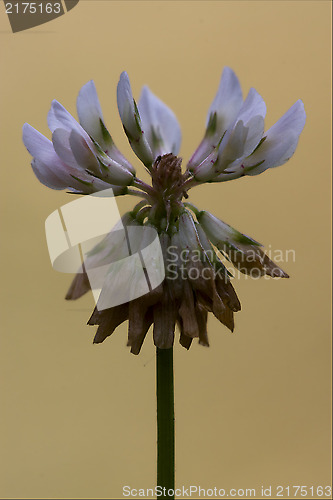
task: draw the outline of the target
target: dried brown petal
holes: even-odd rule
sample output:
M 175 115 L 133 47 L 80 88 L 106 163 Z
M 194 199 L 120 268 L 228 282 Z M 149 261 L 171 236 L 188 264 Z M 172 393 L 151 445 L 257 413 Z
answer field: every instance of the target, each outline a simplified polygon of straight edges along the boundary
M 208 312 L 212 312 L 213 306 L 213 304 L 211 298 L 204 294 L 204 293 L 197 291 L 196 294 L 197 305 L 198 303 L 202 308 Z
M 151 316 L 152 318 L 152 313 L 149 315 L 147 314 L 152 305 L 155 304 L 162 299 L 163 289 L 162 284 L 159 287 L 145 295 L 134 300 L 129 303 L 129 318 L 128 341 L 127 345 L 130 346 L 137 344 L 141 347 L 144 337 L 146 334 L 152 321 L 151 321 L 147 327 L 147 319 Z M 136 341 L 142 338 L 142 342 L 137 343 Z
M 274 262 L 260 249 L 261 259 L 262 263 L 267 275 L 274 277 L 289 278 L 289 275 L 285 272 Z
M 214 285 L 213 286 L 214 278 L 214 271 L 209 264 L 204 266 L 203 263 L 195 258 L 190 254 L 189 257 L 189 261 L 186 266 L 187 272 L 187 279 L 191 284 L 193 289 L 204 293 L 209 296 L 213 293 Z
M 180 335 L 179 342 L 182 346 L 188 350 L 189 350 L 190 347 L 193 339 L 185 334 L 183 330 L 183 322 L 181 317 L 179 316 L 178 315 L 177 321 L 180 331 Z
M 233 311 L 227 306 L 223 306 L 223 309 L 219 308 L 214 308 L 214 302 L 211 298 L 200 292 L 196 293 L 197 300 L 197 304 L 202 307 L 205 311 L 212 312 L 219 321 L 226 326 L 233 332 L 234 326 Z
M 194 293 L 193 295 L 192 287 L 187 280 L 184 284 L 184 292 L 183 296 L 179 310 L 179 314 L 182 319 L 182 323 L 183 331 L 185 335 L 192 338 L 199 337 L 199 330 L 195 310 Z
M 209 347 L 209 344 L 207 330 L 207 321 L 208 315 L 206 309 L 201 306 L 197 302 L 195 310 L 199 331 L 199 344 Z
M 241 304 L 235 291 L 229 279 L 224 277 L 222 278 L 217 275 L 215 282 L 217 291 L 223 302 L 226 305 L 232 310 L 236 312 L 241 310 Z
M 249 248 L 243 246 L 239 246 L 241 251 L 233 250 L 228 251 L 228 255 L 234 266 L 242 273 L 251 275 L 254 278 L 258 278 L 266 274 L 273 277 L 289 278 L 289 275 L 283 271 L 280 267 L 269 258 L 261 248 L 252 246 Z
M 190 262 L 192 267 L 188 267 L 189 279 L 194 290 L 200 291 L 203 295 L 212 299 L 210 306 L 211 310 L 218 319 L 223 316 L 225 308 L 224 304 L 222 300 L 217 291 L 215 283 L 215 273 L 212 267 L 206 263 L 205 267 L 202 262 L 192 259 Z M 191 279 L 191 274 L 194 276 Z M 195 270 L 195 273 L 192 271 Z
M 226 307 L 224 312 L 219 319 L 222 324 L 224 324 L 232 333 L 234 330 L 234 314 L 232 310 L 228 307 Z
M 88 324 L 99 324 L 97 331 L 94 338 L 93 343 L 100 343 L 104 341 L 107 337 L 111 335 L 116 328 L 123 322 L 127 320 L 129 315 L 129 310 L 128 303 L 111 308 L 101 311 L 97 311 L 95 307 L 95 309 L 92 316 L 88 322 Z
M 138 355 L 140 351 L 145 338 L 148 331 L 153 322 L 153 308 L 151 307 L 146 311 L 140 324 L 141 325 L 140 330 L 136 325 L 135 330 L 130 333 L 131 327 L 131 317 L 129 323 L 129 336 L 128 345 L 131 345 L 131 353 Z M 131 341 L 130 339 L 131 336 Z
M 89 319 L 87 323 L 87 325 L 93 326 L 94 325 L 99 325 L 102 320 L 103 316 L 106 312 L 107 310 L 100 311 L 95 307 L 92 314 Z

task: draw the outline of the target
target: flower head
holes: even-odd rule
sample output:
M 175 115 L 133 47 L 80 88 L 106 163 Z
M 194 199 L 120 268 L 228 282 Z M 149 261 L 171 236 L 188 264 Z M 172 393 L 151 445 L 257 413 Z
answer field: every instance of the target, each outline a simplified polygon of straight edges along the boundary
M 150 174 L 151 185 L 146 184 L 137 176 L 134 168 L 118 149 L 105 125 L 94 83 L 89 81 L 81 90 L 77 99 L 78 123 L 57 101 L 53 101 L 47 120 L 52 134 L 52 142 L 26 123 L 23 128 L 23 142 L 33 157 L 32 167 L 39 181 L 52 189 L 65 189 L 78 194 L 89 194 L 112 187 L 115 196 L 127 194 L 142 197 L 141 201 L 121 219 L 124 226 L 154 227 L 158 232 L 164 258 L 165 276 L 164 282 L 140 297 L 106 309 L 99 308 L 99 302 L 87 324 L 99 326 L 93 342 L 101 343 L 124 321 L 129 320 L 128 344 L 134 354 L 138 354 L 149 328 L 153 325 L 154 344 L 161 349 L 173 346 L 175 326 L 179 328 L 181 345 L 188 349 L 193 339 L 198 338 L 200 344 L 208 346 L 207 317 L 209 311 L 233 332 L 234 326 L 234 313 L 240 310 L 241 306 L 223 259 L 231 261 L 240 272 L 256 276 L 289 277 L 265 253 L 260 243 L 238 231 L 206 211 L 199 210 L 187 201 L 189 189 L 206 182 L 223 182 L 247 175 L 257 175 L 270 168 L 282 165 L 294 154 L 305 120 L 304 104 L 299 100 L 266 133 L 264 126 L 266 107 L 262 98 L 252 87 L 244 101 L 238 79 L 230 68 L 224 68 L 218 91 L 209 109 L 204 137 L 184 169 L 178 156 L 181 140 L 180 127 L 174 113 L 145 86 L 138 103 L 134 100 L 127 73 L 121 74 L 117 90 L 118 109 L 125 133 L 134 152 Z M 96 266 L 107 258 L 121 259 L 126 256 L 127 248 L 125 239 L 114 240 L 108 235 L 86 258 L 86 264 Z M 84 268 L 75 277 L 66 297 L 70 300 L 77 299 L 91 288 Z M 105 276 L 102 293 L 117 283 L 115 275 Z

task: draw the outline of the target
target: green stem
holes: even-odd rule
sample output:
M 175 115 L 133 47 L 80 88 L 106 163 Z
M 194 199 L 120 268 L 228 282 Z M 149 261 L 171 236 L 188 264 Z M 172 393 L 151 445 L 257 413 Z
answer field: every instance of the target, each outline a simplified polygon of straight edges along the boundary
M 163 495 L 158 498 L 174 499 L 174 495 L 168 495 L 168 490 L 174 490 L 175 486 L 175 440 L 174 395 L 173 366 L 173 348 L 165 349 L 156 348 L 156 388 L 157 398 L 157 485 L 163 488 Z

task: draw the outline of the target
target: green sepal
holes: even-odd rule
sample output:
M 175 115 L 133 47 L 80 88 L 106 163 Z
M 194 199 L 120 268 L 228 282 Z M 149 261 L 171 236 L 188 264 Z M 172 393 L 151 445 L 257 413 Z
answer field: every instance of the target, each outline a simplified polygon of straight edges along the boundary
M 97 159 L 101 168 L 107 172 L 109 171 L 109 170 L 108 166 L 104 163 L 102 158 L 98 157 L 97 158 Z
M 210 114 L 206 130 L 205 135 L 205 137 L 208 137 L 214 135 L 216 131 L 217 123 L 217 113 L 215 112 Z
M 135 109 L 135 113 L 134 115 L 136 124 L 139 132 L 142 133 L 141 124 L 141 120 L 139 112 L 135 99 L 133 99 L 134 109 Z
M 265 141 L 267 138 L 267 136 L 263 136 L 265 137 L 262 137 L 260 141 L 253 151 L 252 152 L 248 157 L 249 157 L 255 153 Z
M 100 118 L 99 120 L 102 133 L 103 141 L 104 139 L 105 143 L 109 145 L 110 148 L 114 143 L 113 140 L 102 119 Z
M 189 208 L 194 213 L 197 218 L 201 216 L 200 215 L 202 211 L 197 208 L 196 206 L 189 202 L 184 202 L 183 205 Z
M 70 174 L 72 178 L 73 178 L 84 185 L 91 187 L 93 186 L 93 183 L 88 181 L 85 181 L 79 178 L 72 174 Z
M 245 174 L 250 171 L 251 171 L 257 167 L 264 163 L 265 160 L 263 160 L 254 165 L 249 167 L 246 167 L 245 172 Z
M 251 238 L 241 233 L 234 229 L 235 233 L 234 241 L 241 244 L 248 245 L 262 246 L 262 244 Z

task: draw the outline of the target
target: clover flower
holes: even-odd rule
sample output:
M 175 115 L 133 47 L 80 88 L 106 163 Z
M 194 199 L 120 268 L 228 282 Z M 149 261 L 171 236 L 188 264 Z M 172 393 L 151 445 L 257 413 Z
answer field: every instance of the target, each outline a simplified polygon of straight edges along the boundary
M 175 326 L 179 327 L 181 345 L 188 349 L 193 339 L 198 338 L 200 344 L 208 346 L 207 323 L 208 311 L 233 332 L 234 327 L 234 313 L 240 310 L 241 306 L 223 259 L 230 260 L 239 271 L 255 276 L 289 277 L 286 273 L 267 257 L 260 243 L 236 230 L 206 211 L 199 210 L 187 201 L 189 189 L 206 182 L 223 182 L 247 175 L 253 176 L 285 163 L 295 152 L 300 134 L 305 124 L 304 104 L 299 100 L 265 133 L 264 124 L 266 107 L 262 98 L 252 87 L 244 101 L 238 79 L 230 68 L 224 68 L 219 87 L 208 113 L 204 137 L 183 171 L 179 155 L 181 132 L 177 119 L 171 110 L 145 86 L 137 105 L 133 97 L 128 76 L 125 72 L 121 74 L 117 90 L 118 107 L 124 130 L 131 147 L 151 176 L 151 185 L 146 184 L 136 174 L 135 169 L 117 148 L 105 124 L 93 80 L 82 87 L 77 100 L 78 123 L 58 101 L 53 101 L 48 117 L 48 124 L 52 134 L 51 142 L 28 124 L 23 126 L 23 142 L 33 158 L 32 167 L 40 182 L 53 189 L 66 189 L 75 194 L 89 194 L 112 187 L 115 196 L 127 194 L 142 197 L 141 201 L 121 219 L 125 226 L 150 226 L 158 231 L 163 254 L 166 275 L 163 283 L 140 298 L 107 309 L 99 310 L 98 303 L 87 324 L 99 326 L 93 342 L 101 343 L 123 322 L 129 319 L 128 342 L 132 353 L 138 354 L 149 328 L 152 324 L 154 344 L 161 349 L 171 348 L 174 342 Z M 86 259 L 96 265 L 111 254 L 121 260 L 125 254 L 124 241 L 114 241 L 107 236 L 102 243 Z M 85 269 L 75 277 L 66 297 L 69 300 L 77 299 L 91 289 Z M 113 279 L 105 279 L 103 288 L 112 287 Z

